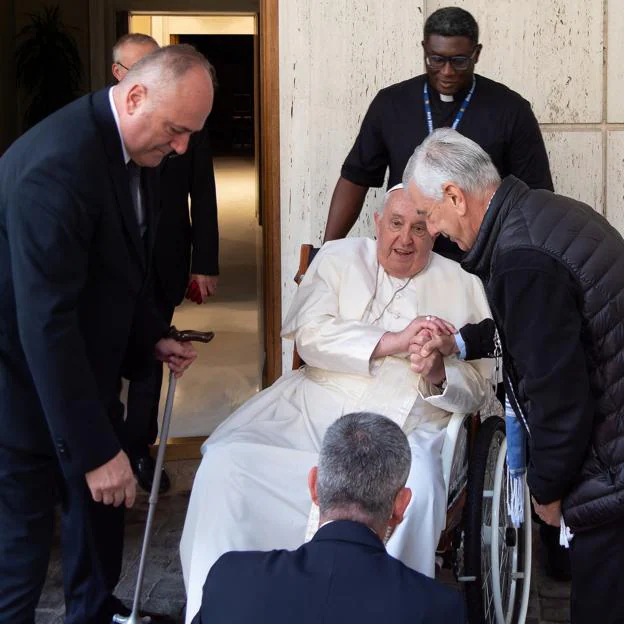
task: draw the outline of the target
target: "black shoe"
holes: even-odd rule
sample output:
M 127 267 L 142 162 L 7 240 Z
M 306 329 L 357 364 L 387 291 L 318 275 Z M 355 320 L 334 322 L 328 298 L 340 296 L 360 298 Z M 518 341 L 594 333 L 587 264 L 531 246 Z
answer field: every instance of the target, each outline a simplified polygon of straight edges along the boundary
M 151 492 L 152 485 L 155 471 L 155 461 L 147 451 L 143 453 L 131 455 L 130 461 L 140 487 L 147 492 Z M 166 493 L 170 488 L 170 480 L 163 467 L 160 482 L 159 493 Z
M 541 563 L 545 574 L 554 580 L 566 582 L 571 580 L 571 574 L 569 550 L 559 545 L 559 538 L 560 532 L 559 528 L 543 524 L 540 527 L 540 545 Z

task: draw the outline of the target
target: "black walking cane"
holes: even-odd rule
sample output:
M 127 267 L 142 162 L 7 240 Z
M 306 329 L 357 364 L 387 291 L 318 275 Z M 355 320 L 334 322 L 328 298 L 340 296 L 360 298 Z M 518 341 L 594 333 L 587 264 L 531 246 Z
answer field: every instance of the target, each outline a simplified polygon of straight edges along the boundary
M 139 614 L 141 593 L 147 553 L 149 546 L 154 515 L 158 499 L 162 468 L 165 454 L 177 378 L 170 370 L 168 389 L 162 425 L 153 481 L 149 499 L 149 506 L 140 559 L 137 581 L 134 594 L 132 610 L 130 616 L 124 616 L 117 614 L 113 616 L 113 622 L 117 624 L 149 624 L 152 619 L 148 616 L 142 618 Z M 201 332 L 189 330 L 179 331 L 173 326 L 168 333 L 167 338 L 172 338 L 180 342 L 189 342 L 194 341 L 206 343 L 210 342 L 214 336 L 214 332 Z

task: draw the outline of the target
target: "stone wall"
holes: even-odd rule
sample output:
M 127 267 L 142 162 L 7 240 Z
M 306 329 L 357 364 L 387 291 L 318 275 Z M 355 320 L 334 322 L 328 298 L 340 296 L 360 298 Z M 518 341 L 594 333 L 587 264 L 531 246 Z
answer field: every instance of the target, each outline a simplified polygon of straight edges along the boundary
M 455 4 L 471 11 L 479 23 L 483 48 L 476 72 L 507 84 L 530 101 L 541 125 L 551 164 L 556 191 L 586 201 L 624 232 L 624 100 L 622 96 L 624 37 L 624 0 L 453 0 L 453 4 L 442 0 L 301 0 L 280 3 L 280 41 L 282 264 L 283 314 L 287 311 L 295 289 L 292 279 L 297 267 L 299 243 L 321 241 L 332 191 L 340 172 L 340 166 L 356 136 L 363 115 L 374 94 L 384 86 L 424 71 L 420 42 L 424 18 L 439 7 Z M 379 203 L 378 193 L 369 193 L 364 213 L 352 234 L 372 234 L 371 210 Z M 291 345 L 284 343 L 284 369 L 289 367 Z

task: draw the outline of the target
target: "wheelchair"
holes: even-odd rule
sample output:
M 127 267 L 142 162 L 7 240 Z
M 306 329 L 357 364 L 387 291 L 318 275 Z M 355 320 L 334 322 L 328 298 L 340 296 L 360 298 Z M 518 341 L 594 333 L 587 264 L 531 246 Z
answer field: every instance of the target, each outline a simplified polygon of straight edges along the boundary
M 524 520 L 520 528 L 513 527 L 507 512 L 508 480 L 506 461 L 507 446 L 504 420 L 499 416 L 484 417 L 479 415 L 453 414 L 447 427 L 442 453 L 443 471 L 447 497 L 446 525 L 441 535 L 436 553 L 441 558 L 443 567 L 451 569 L 465 594 L 469 624 L 524 624 L 527 615 L 530 590 L 532 554 L 531 527 L 531 510 L 528 486 L 524 484 Z M 299 283 L 318 250 L 309 244 L 302 244 L 300 252 L 300 263 L 294 282 Z M 304 364 L 295 348 L 293 359 L 293 369 Z M 307 533 L 313 533 L 315 519 L 311 517 Z

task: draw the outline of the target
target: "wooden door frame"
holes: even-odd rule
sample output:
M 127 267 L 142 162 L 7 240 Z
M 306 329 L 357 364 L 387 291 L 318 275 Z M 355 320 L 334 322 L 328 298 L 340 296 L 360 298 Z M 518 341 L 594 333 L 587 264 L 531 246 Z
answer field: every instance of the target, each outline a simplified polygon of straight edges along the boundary
M 282 311 L 281 300 L 281 235 L 280 202 L 280 126 L 279 69 L 279 0 L 260 0 L 259 22 L 260 68 L 260 205 L 262 220 L 263 259 L 262 275 L 263 289 L 263 309 L 265 360 L 263 368 L 262 380 L 264 388 L 274 382 L 282 374 L 282 353 L 280 332 Z

